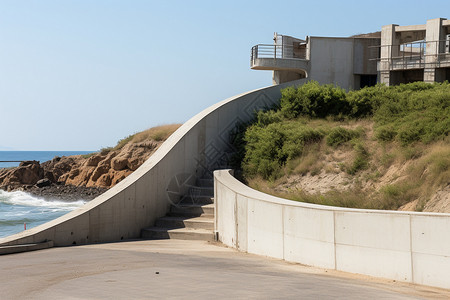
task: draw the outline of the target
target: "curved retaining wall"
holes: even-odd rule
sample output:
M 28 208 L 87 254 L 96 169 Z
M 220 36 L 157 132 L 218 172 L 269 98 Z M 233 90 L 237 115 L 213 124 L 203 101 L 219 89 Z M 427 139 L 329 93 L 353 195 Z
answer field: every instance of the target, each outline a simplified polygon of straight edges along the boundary
M 450 289 L 450 214 L 403 212 L 338 208 L 297 202 L 276 197 L 251 189 L 234 178 L 229 170 L 214 171 L 216 217 L 215 226 L 220 242 L 243 251 L 323 268 L 327 268 L 414 283 Z
M 270 106 L 280 98 L 280 89 L 289 85 L 286 84 L 253 91 L 230 98 L 211 106 L 195 116 L 185 123 L 139 168 L 124 180 L 106 192 L 82 207 L 48 223 L 8 237 L 0 239 L 0 246 L 23 244 L 39 243 L 45 241 L 53 241 L 55 246 L 61 246 L 114 241 L 140 237 L 141 229 L 152 226 L 157 218 L 164 216 L 167 212 L 170 206 L 168 191 L 176 192 L 180 187 L 176 183 L 177 176 L 199 178 L 219 167 L 227 160 L 227 155 L 230 150 L 229 133 L 238 122 L 246 122 L 252 117 L 255 110 Z M 298 84 L 303 81 L 296 81 L 288 84 Z

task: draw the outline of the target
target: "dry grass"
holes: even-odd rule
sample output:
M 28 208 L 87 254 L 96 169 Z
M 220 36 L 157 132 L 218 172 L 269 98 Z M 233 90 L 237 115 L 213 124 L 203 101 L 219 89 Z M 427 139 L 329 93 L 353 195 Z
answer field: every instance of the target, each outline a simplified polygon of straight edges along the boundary
M 270 182 L 266 181 L 260 177 L 256 177 L 249 180 L 248 185 L 257 190 L 282 198 L 302 202 L 324 205 L 332 206 L 356 208 L 372 208 L 367 206 L 366 195 L 363 193 L 359 193 L 354 190 L 350 191 L 333 191 L 323 194 L 310 194 L 298 189 L 291 189 L 286 192 L 281 192 L 276 190 L 277 182 Z
M 114 148 L 116 150 L 123 148 L 126 144 L 130 142 L 135 143 L 139 143 L 147 140 L 160 141 L 164 141 L 174 132 L 182 125 L 180 124 L 170 124 L 166 125 L 163 125 L 151 128 L 146 130 L 129 136 L 125 138 L 120 140 Z
M 134 138 L 133 137 L 132 142 L 137 143 L 150 139 L 157 141 L 161 141 L 165 140 L 182 125 L 180 124 L 170 124 L 168 125 L 164 125 L 151 128 L 144 131 L 136 134 Z
M 336 170 L 333 166 L 340 165 L 342 172 L 350 173 L 347 171 L 356 160 L 358 154 L 352 145 L 348 144 L 337 148 L 330 147 L 323 143 L 308 146 L 301 156 L 291 161 L 284 169 L 284 176 L 274 181 L 265 180 L 259 176 L 248 180 L 248 184 L 253 188 L 275 196 L 302 202 L 344 207 L 374 209 L 395 210 L 408 203 L 418 203 L 410 207 L 421 212 L 436 192 L 449 183 L 450 177 L 450 142 L 446 140 L 426 145 L 418 143 L 405 147 L 396 142 L 386 143 L 380 143 L 372 139 L 371 134 L 367 134 L 358 140 L 367 151 L 366 159 L 367 167 L 352 176 L 353 188 L 346 190 L 335 190 L 321 194 L 310 194 L 306 192 L 288 184 L 290 176 L 296 176 L 308 174 L 314 176 L 324 169 L 330 173 Z M 352 123 L 353 128 L 362 126 L 365 132 L 372 132 L 373 123 L 360 124 Z M 322 122 L 316 122 L 320 126 L 325 126 Z
M 416 210 L 421 211 L 436 191 L 443 186 L 449 183 L 450 177 L 450 144 L 438 143 L 428 148 L 425 154 L 422 155 L 408 170 L 408 177 L 402 182 L 405 184 L 407 183 L 412 186 L 408 192 L 414 194 L 418 200 Z
M 249 182 L 255 187 L 269 193 L 300 201 L 341 206 L 386 209 L 396 209 L 405 204 L 418 210 L 439 206 L 450 211 L 450 181 L 450 160 L 449 99 L 450 85 L 446 83 L 431 85 L 419 83 L 389 87 L 379 86 L 345 94 L 341 89 L 328 86 L 319 86 L 317 82 L 312 82 L 297 88 L 288 88 L 283 91 L 279 109 L 258 113 L 257 121 L 245 133 L 244 138 L 237 143 L 244 154 L 242 161 L 243 176 L 248 180 L 254 176 L 263 176 Z M 326 145 L 321 144 L 318 139 L 306 139 L 302 133 L 307 130 L 318 132 L 318 136 L 327 141 Z M 307 150 L 306 144 L 320 144 L 316 153 Z M 347 180 L 351 191 L 340 188 Z M 285 182 L 277 186 L 279 177 Z M 449 205 L 444 205 L 444 199 Z
M 324 156 L 321 150 L 324 146 L 324 142 L 319 144 L 314 144 L 306 146 L 303 154 L 299 157 L 289 162 L 285 171 L 285 173 L 290 174 L 298 174 L 305 175 L 309 172 L 314 174 L 318 174 L 322 168 L 324 164 L 323 163 L 323 158 Z

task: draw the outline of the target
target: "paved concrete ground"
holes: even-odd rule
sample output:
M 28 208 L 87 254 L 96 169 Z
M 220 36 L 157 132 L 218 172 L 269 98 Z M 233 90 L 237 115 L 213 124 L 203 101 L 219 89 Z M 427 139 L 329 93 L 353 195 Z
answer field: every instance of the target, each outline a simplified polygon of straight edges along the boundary
M 450 291 L 383 280 L 378 280 L 339 272 L 323 270 L 238 252 L 232 249 L 199 241 L 163 240 L 159 241 L 139 241 L 60 248 L 55 248 L 32 252 L 0 256 L 0 299 L 148 299 L 169 298 L 192 299 L 280 298 L 301 299 L 385 299 L 450 298 Z

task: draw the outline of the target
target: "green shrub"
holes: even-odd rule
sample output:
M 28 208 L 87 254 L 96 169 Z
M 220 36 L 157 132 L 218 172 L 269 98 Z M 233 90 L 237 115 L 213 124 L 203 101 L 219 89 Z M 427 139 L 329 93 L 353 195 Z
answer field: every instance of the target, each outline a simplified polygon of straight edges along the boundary
M 390 97 L 386 97 L 374 111 L 374 119 L 376 123 L 377 130 L 383 127 L 389 127 L 395 129 L 396 133 L 395 137 L 401 144 L 405 146 L 418 141 L 425 143 L 429 143 L 443 138 L 449 134 L 450 126 L 450 85 L 447 83 L 437 84 L 430 84 L 418 82 L 399 86 L 389 87 Z M 380 139 L 386 138 L 386 135 L 381 134 Z
M 111 147 L 105 147 L 100 149 L 100 154 L 102 155 L 106 155 L 114 149 Z
M 354 138 L 359 137 L 359 133 L 357 131 L 343 128 L 344 127 L 334 127 L 329 133 L 326 138 L 326 141 L 327 145 L 332 146 L 338 146 L 344 143 L 349 141 Z
M 311 81 L 297 88 L 290 87 L 283 90 L 279 109 L 259 115 L 258 123 L 264 125 L 281 121 L 282 118 L 294 119 L 300 116 L 306 116 L 314 118 L 323 118 L 331 116 L 337 118 L 357 118 L 373 116 L 377 127 L 390 126 L 379 130 L 377 138 L 383 141 L 397 140 L 405 145 L 418 141 L 429 143 L 449 135 L 450 126 L 450 86 L 449 82 L 432 84 L 419 82 L 388 87 L 380 84 L 347 93 L 343 90 L 332 85 L 320 85 L 316 82 Z M 397 130 L 403 127 L 403 130 Z
M 331 146 L 337 146 L 360 137 L 362 133 L 357 130 L 349 130 L 341 127 L 319 130 L 307 126 L 305 120 L 312 120 L 316 118 L 337 119 L 370 118 L 375 122 L 374 129 L 376 139 L 383 142 L 398 141 L 406 150 L 416 142 L 429 143 L 448 138 L 450 131 L 450 86 L 448 82 L 431 84 L 419 82 L 388 87 L 381 84 L 346 93 L 343 89 L 330 85 L 320 85 L 316 82 L 312 81 L 298 87 L 289 87 L 282 90 L 279 107 L 263 112 L 256 112 L 254 121 L 238 129 L 233 136 L 233 144 L 236 149 L 233 166 L 243 168 L 245 177 L 260 175 L 266 178 L 276 178 L 287 162 L 301 155 L 305 144 L 319 141 L 326 135 L 326 143 Z M 354 147 L 357 154 L 352 165 L 346 167 L 347 172 L 354 173 L 367 167 L 367 152 L 362 145 Z
M 261 111 L 257 112 L 256 117 L 256 123 L 260 126 L 266 126 L 272 123 L 282 122 L 283 118 L 279 111 L 270 110 L 268 111 Z
M 114 149 L 119 150 L 121 149 L 134 138 L 136 134 L 131 134 L 133 135 L 130 135 L 124 138 L 119 140 L 117 143 L 117 144 L 114 148 Z
M 381 84 L 379 84 L 373 87 L 366 87 L 362 89 L 354 91 L 350 91 L 347 95 L 347 100 L 351 108 L 351 117 L 358 118 L 372 116 L 375 110 L 379 107 L 381 103 L 385 102 L 385 99 L 389 98 L 388 87 Z
M 404 183 L 393 184 L 387 185 L 381 188 L 380 193 L 381 194 L 378 199 L 378 209 L 388 210 L 386 209 L 394 210 L 411 201 L 415 196 L 413 190 L 414 186 L 410 184 Z
M 385 126 L 383 127 L 379 127 L 375 132 L 375 136 L 379 141 L 388 142 L 393 140 L 397 134 L 397 133 L 393 127 L 391 126 Z
M 323 118 L 330 115 L 338 116 L 339 115 L 348 115 L 350 108 L 348 101 L 346 101 L 346 94 L 344 89 L 330 85 L 319 85 L 319 82 L 311 81 L 297 88 L 291 87 L 282 90 L 282 96 L 280 102 L 280 109 L 281 113 L 285 118 L 292 119 L 301 115 L 315 117 Z
M 423 133 L 423 129 L 420 123 L 419 122 L 415 122 L 415 124 L 407 124 L 413 126 L 406 126 L 406 125 L 401 128 L 400 129 L 398 133 L 398 138 L 402 145 L 406 146 L 407 145 L 420 140 L 421 136 Z
M 323 133 L 319 131 L 295 122 L 287 122 L 283 123 L 272 123 L 265 127 L 260 127 L 255 124 L 247 128 L 243 139 L 245 142 L 245 152 L 242 166 L 245 173 L 249 176 L 261 175 L 264 179 L 273 179 L 277 178 L 279 172 L 286 162 L 293 159 L 301 154 L 305 145 L 320 141 L 322 139 Z
M 93 156 L 98 154 L 98 152 L 92 152 L 94 153 L 90 153 L 82 155 L 80 156 L 82 157 L 86 159 L 87 159 Z
M 361 143 L 357 142 L 354 146 L 354 150 L 356 153 L 355 159 L 354 160 L 350 167 L 346 170 L 348 174 L 353 175 L 357 173 L 358 171 L 363 170 L 368 168 L 369 164 L 368 160 L 369 156 L 369 153 Z

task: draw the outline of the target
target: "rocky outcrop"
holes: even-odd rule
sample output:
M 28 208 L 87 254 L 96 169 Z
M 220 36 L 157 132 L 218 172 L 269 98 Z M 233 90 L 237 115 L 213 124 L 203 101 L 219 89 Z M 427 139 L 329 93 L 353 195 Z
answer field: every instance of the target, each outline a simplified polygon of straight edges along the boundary
M 109 188 L 120 182 L 145 162 L 148 158 L 163 141 L 147 141 L 142 142 L 125 144 L 121 149 L 104 151 L 86 156 L 81 156 L 57 157 L 41 164 L 37 161 L 32 161 L 22 162 L 19 167 L 8 169 L 0 169 L 0 188 L 7 190 L 13 190 L 23 187 L 26 189 L 34 186 L 42 188 L 52 185 L 100 188 Z
M 25 184 L 28 185 L 32 185 L 36 184 L 39 180 L 44 178 L 44 170 L 40 165 L 38 161 L 26 161 L 20 163 L 19 167 L 10 169 L 0 169 L 0 185 L 5 186 L 13 186 Z
M 105 152 L 96 154 L 84 160 L 79 160 L 77 164 L 72 164 L 71 170 L 58 178 L 58 181 L 63 183 L 77 186 L 96 187 L 109 187 L 113 186 L 125 178 L 140 166 L 150 156 L 160 143 L 156 142 L 147 142 L 127 144 L 120 150 L 113 150 L 106 153 Z

